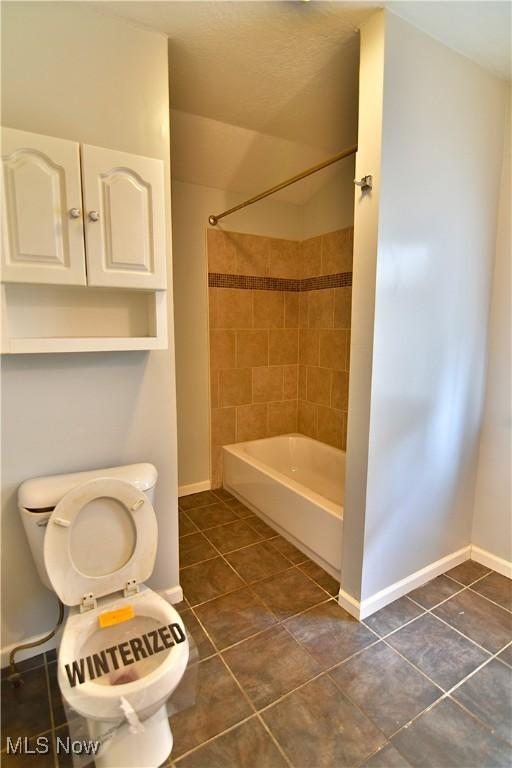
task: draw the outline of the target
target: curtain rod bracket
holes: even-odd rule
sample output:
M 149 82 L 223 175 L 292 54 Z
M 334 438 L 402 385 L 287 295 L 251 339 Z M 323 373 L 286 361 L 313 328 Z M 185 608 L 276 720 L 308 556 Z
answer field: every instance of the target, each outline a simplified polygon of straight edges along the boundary
M 364 192 L 372 189 L 373 185 L 373 179 L 372 175 L 365 175 L 360 180 L 354 179 L 353 183 L 357 186 L 360 187 L 362 192 Z

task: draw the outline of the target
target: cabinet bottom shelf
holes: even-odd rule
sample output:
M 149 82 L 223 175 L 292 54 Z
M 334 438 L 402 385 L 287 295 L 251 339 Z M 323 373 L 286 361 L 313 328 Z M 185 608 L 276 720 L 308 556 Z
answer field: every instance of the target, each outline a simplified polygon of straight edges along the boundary
M 102 337 L 94 337 L 92 338 L 16 338 L 7 340 L 2 349 L 2 354 L 18 354 L 84 352 L 111 351 L 135 351 L 167 349 L 166 340 L 153 337 L 110 338 Z
M 1 354 L 25 354 L 109 351 L 154 350 L 167 348 L 167 302 L 166 291 L 142 291 L 115 289 L 97 289 L 88 287 L 14 284 L 1 285 L 2 325 Z

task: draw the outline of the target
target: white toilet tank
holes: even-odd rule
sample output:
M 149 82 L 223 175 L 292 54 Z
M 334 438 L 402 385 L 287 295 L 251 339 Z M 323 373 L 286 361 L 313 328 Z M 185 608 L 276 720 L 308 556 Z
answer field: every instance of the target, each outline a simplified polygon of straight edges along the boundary
M 101 478 L 112 478 L 122 480 L 131 484 L 146 494 L 152 505 L 154 501 L 154 491 L 157 479 L 157 470 L 152 464 L 146 463 L 134 464 L 82 472 L 34 478 L 23 482 L 18 488 L 18 506 L 28 541 L 40 579 L 49 590 L 54 591 L 49 580 L 44 562 L 44 538 L 49 518 L 56 505 L 69 491 L 90 480 Z

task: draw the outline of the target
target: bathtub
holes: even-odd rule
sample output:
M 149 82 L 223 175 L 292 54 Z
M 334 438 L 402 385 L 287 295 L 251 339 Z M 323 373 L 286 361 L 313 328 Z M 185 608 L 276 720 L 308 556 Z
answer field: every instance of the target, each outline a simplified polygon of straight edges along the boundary
M 345 468 L 345 452 L 299 434 L 291 434 L 224 446 L 223 451 L 223 486 L 337 579 L 340 575 L 341 561 Z

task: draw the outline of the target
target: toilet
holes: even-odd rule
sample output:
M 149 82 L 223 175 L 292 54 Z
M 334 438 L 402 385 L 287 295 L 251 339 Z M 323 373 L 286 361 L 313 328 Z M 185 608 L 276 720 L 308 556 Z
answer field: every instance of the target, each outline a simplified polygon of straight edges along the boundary
M 100 768 L 148 768 L 161 765 L 170 754 L 173 742 L 167 714 L 166 702 L 183 677 L 189 659 L 189 645 L 184 625 L 177 611 L 163 598 L 144 584 L 153 571 L 157 549 L 157 520 L 152 504 L 157 477 L 155 466 L 142 463 L 93 471 L 31 479 L 21 485 L 18 492 L 18 506 L 40 578 L 70 608 L 58 653 L 58 681 L 63 698 L 72 711 L 86 720 L 89 740 L 101 742 L 94 762 Z

